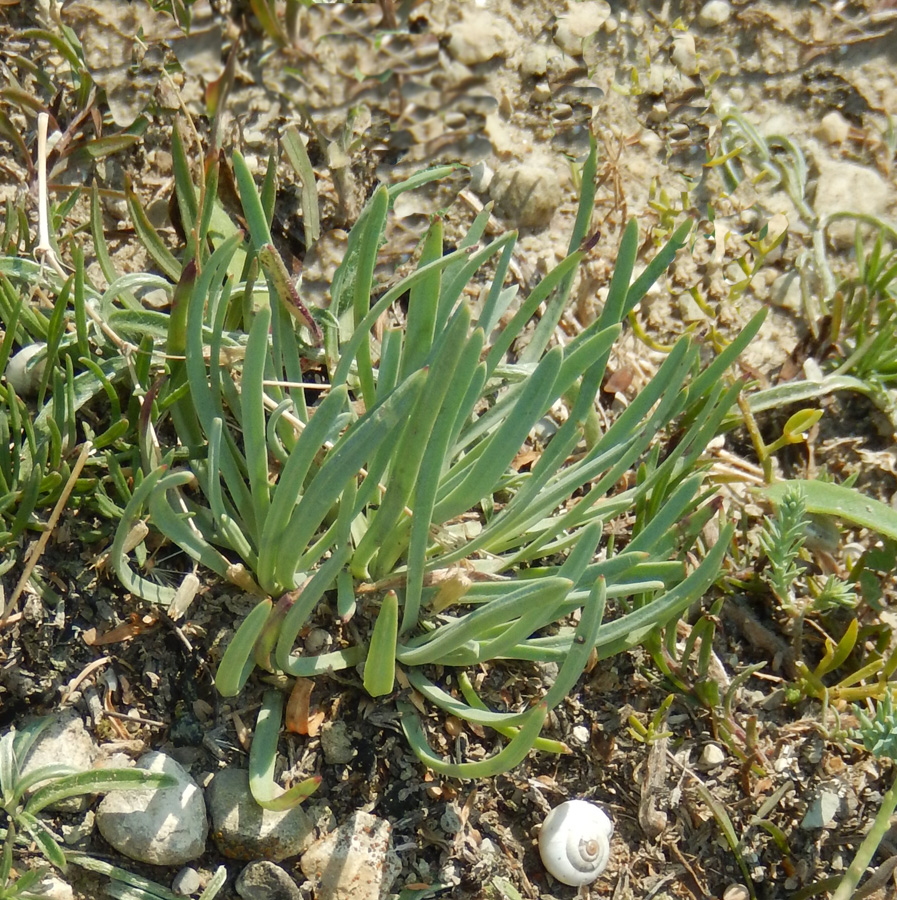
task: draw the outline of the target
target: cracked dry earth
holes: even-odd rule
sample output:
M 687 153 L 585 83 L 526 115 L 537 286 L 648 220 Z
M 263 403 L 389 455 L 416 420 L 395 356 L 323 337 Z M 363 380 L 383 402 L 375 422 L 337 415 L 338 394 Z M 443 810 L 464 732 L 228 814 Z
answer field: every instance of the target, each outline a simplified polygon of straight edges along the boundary
M 408 265 L 431 214 L 447 208 L 447 239 L 456 241 L 485 203 L 494 202 L 490 233 L 520 228 L 512 275 L 529 288 L 566 253 L 591 126 L 600 144 L 594 242 L 560 328 L 568 336 L 592 321 L 605 296 L 622 225 L 637 217 L 648 252 L 670 209 L 697 219 L 695 243 L 637 310 L 637 322 L 657 345 L 684 333 L 733 332 L 762 304 L 772 311 L 743 363 L 761 383 L 773 383 L 809 333 L 808 315 L 792 277 L 813 244 L 811 229 L 783 185 L 747 178 L 733 188 L 706 160 L 718 153 L 722 112 L 734 106 L 762 134 L 784 134 L 802 146 L 808 165 L 806 201 L 818 215 L 843 210 L 897 220 L 893 118 L 897 115 L 897 10 L 888 2 L 522 2 L 334 4 L 310 14 L 297 41 L 281 47 L 260 28 L 248 3 L 194 3 L 195 27 L 185 39 L 168 18 L 123 2 L 0 2 L 1 199 L 20 207 L 35 226 L 35 109 L 19 105 L 18 88 L 38 98 L 64 129 L 76 118 L 64 61 L 39 29 L 74 28 L 99 91 L 76 133 L 103 123 L 108 135 L 142 122 L 137 139 L 99 161 L 84 153 L 51 160 L 51 188 L 58 203 L 94 180 L 101 189 L 104 229 L 120 273 L 147 267 L 123 198 L 128 178 L 156 226 L 173 239 L 171 129 L 181 127 L 188 141 L 210 139 L 205 95 L 233 59 L 235 82 L 217 126 L 222 147 L 241 149 L 259 177 L 287 126 L 308 137 L 322 206 L 322 237 L 305 247 L 297 180 L 283 164 L 275 216 L 280 248 L 302 262 L 307 301 L 323 305 L 350 227 L 375 182 L 393 183 L 431 162 L 463 162 L 471 168 L 428 190 L 401 196 L 379 259 L 379 277 L 388 281 Z M 753 663 L 766 666 L 732 688 L 730 745 L 723 742 L 707 709 L 678 692 L 664 724 L 669 735 L 644 744 L 629 727 L 631 716 L 647 724 L 670 691 L 646 654 L 635 652 L 592 667 L 546 729 L 573 751 L 559 758 L 535 755 L 506 775 L 472 785 L 427 773 L 404 743 L 393 706 L 366 698 L 356 677 L 317 679 L 312 700 L 324 723 L 317 735 L 281 739 L 282 781 L 319 773 L 322 787 L 303 807 L 310 839 L 359 821 L 370 834 L 388 822 L 391 851 L 380 838 L 355 881 L 322 889 L 294 844 L 276 851 L 233 849 L 217 828 L 180 862 L 145 863 L 123 857 L 95 825 L 95 808 L 56 813 L 52 823 L 68 844 L 195 896 L 220 864 L 229 871 L 223 897 L 370 897 L 571 898 L 578 892 L 549 878 L 537 857 L 537 834 L 545 814 L 565 798 L 585 797 L 600 803 L 615 823 L 608 868 L 584 894 L 597 898 L 785 898 L 846 869 L 892 776 L 888 766 L 832 735 L 816 701 L 788 704 L 785 691 L 795 675 L 789 640 L 767 601 L 737 593 L 726 600 L 715 635 L 711 675 L 724 690 Z M 212 689 L 214 665 L 252 601 L 206 577 L 185 619 L 176 623 L 130 597 L 96 563 L 108 546 L 109 530 L 65 515 L 37 569 L 60 600 L 54 609 L 29 590 L 1 635 L 0 696 L 4 729 L 37 712 L 72 715 L 92 757 L 163 751 L 208 795 L 215 778 L 246 767 L 247 735 L 260 700 L 259 686 L 226 703 Z M 897 490 L 894 426 L 886 411 L 854 395 L 832 394 L 811 454 L 788 459 L 793 472 L 856 475 L 863 490 L 889 503 Z M 616 387 L 607 387 L 608 413 L 643 386 L 663 357 L 629 329 L 613 353 Z M 484 690 L 512 705 L 551 684 L 552 668 L 513 663 L 481 672 Z M 789 229 L 787 240 L 734 302 L 731 289 L 751 240 L 767 222 Z M 433 718 L 430 741 L 445 754 L 457 748 L 472 758 L 491 752 L 491 737 Z M 897 831 L 883 841 L 866 897 L 893 897 Z M 757 479 L 750 442 L 734 431 L 716 458 Z M 853 225 L 825 235 L 834 276 L 852 266 Z M 724 508 L 750 534 L 767 512 L 733 490 L 723 495 Z M 9 597 L 20 575 L 24 547 L 8 548 L 2 586 Z M 100 897 L 105 881 L 73 868 L 75 897 Z M 740 867 L 708 798 L 726 811 L 739 846 Z M 67 211 L 67 228 L 84 227 L 90 203 L 82 196 Z M 179 579 L 185 562 L 161 547 L 156 566 Z M 895 598 L 892 572 L 880 578 L 882 619 Z M 305 641 L 330 641 L 323 618 Z M 281 865 L 246 876 L 244 866 L 274 860 Z M 395 35 L 373 40 L 397 16 Z M 858 532 L 843 541 L 875 541 Z

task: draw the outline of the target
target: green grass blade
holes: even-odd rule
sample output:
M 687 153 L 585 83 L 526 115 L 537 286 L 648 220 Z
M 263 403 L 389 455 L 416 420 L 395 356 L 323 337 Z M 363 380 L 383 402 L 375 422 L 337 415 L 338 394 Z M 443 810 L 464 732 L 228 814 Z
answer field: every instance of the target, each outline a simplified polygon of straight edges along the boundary
M 227 697 L 236 696 L 242 689 L 255 667 L 254 650 L 256 642 L 263 632 L 272 610 L 273 604 L 270 598 L 265 598 L 257 604 L 240 625 L 227 647 L 219 664 L 215 679 L 215 687 L 221 695 Z
M 438 502 L 433 515 L 435 522 L 444 522 L 465 511 L 484 497 L 491 493 L 499 477 L 503 474 L 526 439 L 535 422 L 542 416 L 557 396 L 554 389 L 560 369 L 563 355 L 560 348 L 554 348 L 545 356 L 524 386 L 512 413 L 501 424 L 485 445 L 484 450 L 461 482 L 445 497 Z
M 297 561 L 304 552 L 323 519 L 336 502 L 350 479 L 354 479 L 364 464 L 371 458 L 404 418 L 413 406 L 426 378 L 426 370 L 419 370 L 384 401 L 372 409 L 335 445 L 294 510 L 279 540 L 276 566 L 277 578 L 281 584 L 293 584 Z
M 701 594 L 708 589 L 717 576 L 733 533 L 732 525 L 727 525 L 721 531 L 718 541 L 709 551 L 700 565 L 679 584 L 665 594 L 642 607 L 602 626 L 595 646 L 600 660 L 607 658 L 641 643 L 652 629 L 664 625 L 679 615 Z
M 273 243 L 268 221 L 258 189 L 242 154 L 235 150 L 232 156 L 232 163 L 241 203 L 249 229 L 253 248 L 257 251 L 267 244 Z
M 577 682 L 585 670 L 593 649 L 597 643 L 606 603 L 606 583 L 604 578 L 598 578 L 595 583 L 583 608 L 581 617 L 574 634 L 569 651 L 560 668 L 553 684 L 543 699 L 550 711 L 572 693 Z
M 436 269 L 416 284 L 409 293 L 408 310 L 405 329 L 406 333 L 401 369 L 401 377 L 407 377 L 410 373 L 423 365 L 433 343 L 442 276 L 441 270 Z M 431 224 L 424 241 L 418 266 L 423 266 L 442 257 L 443 250 L 443 222 L 437 217 Z
M 298 659 L 290 656 L 298 634 L 305 625 L 320 599 L 338 577 L 349 558 L 351 548 L 347 541 L 343 541 L 334 550 L 330 558 L 318 568 L 313 577 L 297 591 L 289 608 L 281 626 L 276 649 L 276 660 L 278 668 L 287 673 Z
M 468 382 L 471 373 L 460 373 L 456 381 L 456 370 L 465 346 L 471 318 L 469 309 L 464 303 L 451 323 L 431 366 L 433 377 L 429 377 L 392 450 L 393 459 L 402 461 L 391 474 L 387 491 L 353 557 L 353 570 L 359 577 L 377 550 L 384 550 L 388 566 L 394 561 L 390 551 L 391 537 L 397 533 L 396 524 L 410 502 L 419 478 L 421 465 L 449 389 L 459 381 Z M 376 566 L 376 577 L 383 577 L 386 573 L 384 566 Z
M 400 645 L 396 654 L 398 661 L 406 666 L 415 666 L 441 663 L 456 650 L 471 641 L 476 641 L 489 629 L 509 622 L 524 614 L 532 604 L 542 605 L 542 596 L 548 597 L 547 603 L 552 603 L 556 594 L 565 595 L 574 585 L 566 578 L 544 578 L 519 585 L 511 582 L 505 596 L 479 607 L 451 624 L 441 626 L 428 636 L 426 642 L 418 646 Z
M 271 501 L 266 436 L 264 400 L 264 388 L 265 368 L 269 350 L 268 335 L 270 320 L 270 309 L 263 307 L 256 312 L 251 326 L 243 364 L 240 395 L 241 403 L 241 422 L 245 457 L 248 469 L 249 487 L 253 502 L 255 524 L 259 530 L 257 540 L 261 535 Z
M 321 781 L 321 777 L 317 776 L 301 781 L 286 792 L 275 783 L 274 776 L 278 739 L 283 715 L 283 696 L 279 691 L 269 690 L 264 694 L 250 751 L 249 764 L 249 787 L 255 801 L 266 810 L 283 811 L 295 807 L 314 793 Z
M 294 509 L 304 491 L 304 483 L 313 462 L 336 422 L 348 406 L 348 390 L 345 384 L 332 390 L 318 406 L 289 457 L 276 486 L 260 540 L 258 573 L 260 582 L 270 591 L 276 583 L 275 572 L 277 555 L 280 547 L 279 537 L 287 526 Z
M 133 189 L 130 179 L 126 174 L 125 179 L 125 189 L 126 201 L 135 231 L 149 254 L 162 271 L 175 284 L 180 278 L 182 266 L 164 243 L 147 216 L 144 210 L 139 198 Z
M 639 238 L 637 220 L 631 219 L 624 230 L 617 254 L 608 294 L 599 320 L 602 327 L 608 327 L 620 323 L 626 315 L 626 299 L 630 286 L 630 281 L 637 256 Z
M 517 734 L 503 749 L 493 756 L 477 762 L 451 763 L 434 754 L 427 742 L 419 717 L 410 704 L 403 702 L 399 704 L 401 725 L 408 741 L 417 756 L 425 765 L 444 776 L 465 779 L 491 777 L 511 770 L 526 758 L 541 730 L 548 712 L 546 704 L 542 703 L 528 711 Z
M 320 215 L 315 175 L 308 153 L 299 133 L 295 126 L 289 126 L 283 136 L 283 149 L 301 183 L 301 206 L 303 217 L 303 224 L 306 247 L 311 248 L 321 235 Z
M 395 679 L 395 659 L 398 627 L 398 600 L 395 591 L 389 591 L 383 599 L 380 611 L 375 622 L 364 668 L 363 683 L 366 690 L 371 697 L 383 696 L 392 693 Z
M 140 577 L 129 567 L 124 549 L 125 543 L 131 530 L 141 516 L 144 508 L 165 471 L 165 467 L 159 467 L 145 477 L 134 491 L 125 509 L 124 514 L 116 530 L 112 546 L 109 552 L 109 561 L 118 578 L 126 590 L 137 596 L 167 609 L 175 595 L 175 590 Z
M 669 267 L 678 252 L 685 244 L 694 225 L 693 220 L 687 220 L 681 224 L 671 236 L 667 242 L 649 263 L 644 270 L 629 287 L 627 292 L 619 321 L 628 314 L 645 295 L 650 288 Z
M 47 806 L 71 797 L 120 790 L 151 789 L 161 789 L 175 786 L 176 782 L 172 776 L 135 768 L 131 769 L 99 769 L 75 773 L 56 780 L 34 792 L 26 803 L 25 811 L 35 815 Z

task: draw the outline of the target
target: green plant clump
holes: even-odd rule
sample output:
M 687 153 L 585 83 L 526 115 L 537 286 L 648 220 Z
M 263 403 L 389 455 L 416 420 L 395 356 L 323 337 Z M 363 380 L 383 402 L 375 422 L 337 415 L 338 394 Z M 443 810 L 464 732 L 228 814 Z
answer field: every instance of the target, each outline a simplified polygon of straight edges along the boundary
M 557 751 L 564 745 L 538 737 L 549 711 L 571 692 L 593 652 L 602 659 L 637 645 L 679 616 L 715 580 L 731 535 L 728 525 L 691 572 L 683 559 L 714 512 L 700 458 L 741 388 L 722 376 L 759 327 L 760 316 L 701 372 L 698 345 L 683 338 L 668 355 L 657 373 L 612 425 L 602 428 L 596 402 L 620 324 L 672 261 L 692 228 L 684 222 L 637 279 L 632 277 L 640 238 L 634 221 L 625 228 L 602 316 L 561 347 L 551 343 L 580 262 L 594 198 L 594 147 L 569 254 L 526 298 L 505 283 L 517 235 L 484 241 L 489 210 L 478 216 L 456 249 L 445 252 L 440 218 L 428 228 L 415 270 L 387 289 L 373 279 L 389 210 L 400 193 L 450 173 L 451 167 L 428 170 L 397 186 L 377 188 L 351 232 L 344 260 L 334 278 L 329 309 L 306 310 L 273 247 L 269 227 L 273 199 L 272 179 L 259 191 L 239 153 L 232 160 L 249 233 L 213 228 L 214 183 L 200 190 L 183 177 L 178 188 L 191 257 L 181 265 L 143 225 L 144 239 L 177 280 L 166 339 L 170 378 L 142 415 L 148 436 L 163 415 L 169 415 L 180 444 L 167 450 L 146 438 L 144 472 L 124 512 L 110 558 L 127 589 L 151 601 L 170 603 L 175 591 L 136 572 L 125 549 L 130 530 L 143 516 L 194 560 L 262 598 L 238 629 L 218 668 L 217 687 L 226 697 L 239 693 L 255 667 L 299 677 L 359 667 L 369 695 L 387 696 L 399 680 L 437 707 L 477 726 L 490 726 L 511 739 L 497 755 L 475 763 L 447 761 L 430 750 L 412 704 L 399 700 L 402 725 L 415 751 L 428 766 L 449 775 L 476 777 L 510 769 L 534 746 Z M 462 670 L 497 659 L 555 661 L 561 666 L 553 688 L 521 709 L 491 710 L 474 691 Z M 342 622 L 355 615 L 361 640 L 315 657 L 295 651 L 296 638 L 326 596 Z M 612 518 L 637 514 L 631 541 L 619 551 L 602 537 Z M 272 802 L 267 776 L 277 729 L 254 765 L 259 793 Z M 494 268 L 480 303 L 471 305 L 465 291 L 489 264 Z M 264 734 L 281 713 L 278 692 L 266 693 Z M 676 421 L 680 432 L 661 460 L 656 437 Z M 405 326 L 373 330 L 407 299 Z M 312 367 L 324 376 L 311 403 L 303 373 Z M 603 624 L 606 599 L 617 599 L 622 616 Z M 450 667 L 458 672 L 454 693 L 434 673 Z M 618 481 L 634 466 L 642 473 L 632 486 L 620 491 Z M 514 464 L 521 450 L 531 451 L 531 466 Z M 521 340 L 540 308 L 535 330 Z

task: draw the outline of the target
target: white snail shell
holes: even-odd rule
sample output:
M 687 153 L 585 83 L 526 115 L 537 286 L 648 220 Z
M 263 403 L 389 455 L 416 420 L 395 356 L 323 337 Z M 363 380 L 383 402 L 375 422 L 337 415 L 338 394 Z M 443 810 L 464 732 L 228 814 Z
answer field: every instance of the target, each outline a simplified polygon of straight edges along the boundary
M 583 800 L 572 800 L 561 804 L 550 812 L 543 823 L 539 836 L 540 853 L 544 866 L 554 878 L 567 885 L 579 886 L 591 883 L 603 872 L 607 865 L 610 853 L 610 839 L 613 832 L 613 825 L 610 819 L 598 806 Z
M 46 366 L 46 360 L 33 360 L 36 356 L 46 350 L 46 344 L 42 342 L 36 342 L 26 346 L 8 360 L 5 373 L 8 384 L 12 386 L 18 396 L 27 397 L 34 395 L 37 391 Z

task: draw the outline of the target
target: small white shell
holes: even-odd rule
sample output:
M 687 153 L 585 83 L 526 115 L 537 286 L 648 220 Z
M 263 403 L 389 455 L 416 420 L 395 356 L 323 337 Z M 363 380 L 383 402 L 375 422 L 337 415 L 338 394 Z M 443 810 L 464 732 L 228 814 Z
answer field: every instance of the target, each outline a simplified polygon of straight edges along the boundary
M 613 825 L 610 819 L 598 806 L 583 800 L 572 800 L 561 804 L 550 812 L 543 823 L 539 836 L 540 853 L 544 866 L 554 878 L 567 885 L 579 886 L 591 883 L 603 872 L 607 865 L 610 853 L 610 839 L 613 832 Z
M 36 393 L 45 369 L 46 359 L 34 360 L 36 356 L 46 350 L 46 344 L 42 342 L 37 342 L 26 346 L 8 360 L 5 373 L 7 382 L 20 397 L 29 397 Z

